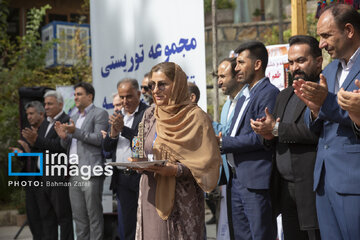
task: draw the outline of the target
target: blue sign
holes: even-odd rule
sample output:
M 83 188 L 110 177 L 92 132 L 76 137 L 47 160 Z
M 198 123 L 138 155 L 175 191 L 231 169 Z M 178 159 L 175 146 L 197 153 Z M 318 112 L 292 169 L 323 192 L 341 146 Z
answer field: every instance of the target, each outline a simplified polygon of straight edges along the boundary
M 43 153 L 19 153 L 16 151 L 12 152 L 14 153 L 9 153 L 8 156 L 8 175 L 11 176 L 43 176 Z M 40 165 L 40 172 L 12 172 L 12 157 L 16 157 L 14 156 L 25 157 L 39 157 Z

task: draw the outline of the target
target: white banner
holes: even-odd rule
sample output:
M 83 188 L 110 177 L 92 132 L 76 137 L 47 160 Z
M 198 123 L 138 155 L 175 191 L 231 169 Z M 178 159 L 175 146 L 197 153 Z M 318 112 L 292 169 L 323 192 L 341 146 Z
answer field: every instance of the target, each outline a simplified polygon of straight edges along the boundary
M 286 84 L 286 76 L 287 72 L 284 68 L 284 64 L 288 62 L 288 54 L 289 44 L 282 44 L 278 45 L 274 45 L 266 46 L 269 55 L 269 59 L 265 75 L 270 79 L 271 83 L 277 87 L 281 90 L 282 90 L 287 87 Z
M 90 0 L 91 24 L 91 37 L 93 80 L 93 85 L 95 89 L 95 105 L 107 109 L 111 108 L 112 94 L 117 91 L 116 86 L 117 82 L 126 77 L 134 78 L 141 82 L 145 73 L 149 72 L 155 64 L 166 61 L 174 62 L 180 65 L 188 76 L 188 81 L 194 82 L 199 88 L 201 93 L 199 104 L 206 112 L 206 79 L 203 1 L 183 0 L 101 0 Z

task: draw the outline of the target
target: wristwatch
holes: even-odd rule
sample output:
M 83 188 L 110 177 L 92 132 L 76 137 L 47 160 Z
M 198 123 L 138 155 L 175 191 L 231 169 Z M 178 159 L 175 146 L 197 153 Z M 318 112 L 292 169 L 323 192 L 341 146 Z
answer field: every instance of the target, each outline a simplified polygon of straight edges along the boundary
M 276 137 L 278 137 L 278 134 L 279 122 L 276 122 L 272 131 L 272 135 Z

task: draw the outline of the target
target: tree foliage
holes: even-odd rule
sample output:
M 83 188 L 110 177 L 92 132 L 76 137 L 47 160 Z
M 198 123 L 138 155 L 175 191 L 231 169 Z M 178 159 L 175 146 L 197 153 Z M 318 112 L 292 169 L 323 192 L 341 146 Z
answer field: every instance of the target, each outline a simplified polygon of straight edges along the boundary
M 9 146 L 18 146 L 17 141 L 20 137 L 19 120 L 19 100 L 18 89 L 22 87 L 45 86 L 54 88 L 58 85 L 71 85 L 81 81 L 91 82 L 91 68 L 89 65 L 89 59 L 87 59 L 84 47 L 80 42 L 79 31 L 75 34 L 74 42 L 77 42 L 75 50 L 78 62 L 72 67 L 59 66 L 51 68 L 45 68 L 45 58 L 48 51 L 56 44 L 60 42 L 56 39 L 45 44 L 41 42 L 39 31 L 40 24 L 47 10 L 52 8 L 49 4 L 38 9 L 34 8 L 29 11 L 27 16 L 26 31 L 25 35 L 21 37 L 17 37 L 15 41 L 11 41 L 6 32 L 7 26 L 8 7 L 6 1 L 0 1 L 0 82 L 1 86 L 0 91 L 0 188 L 1 194 L 0 201 L 8 201 L 10 197 L 10 193 L 11 189 L 6 185 L 9 178 L 7 174 L 7 156 Z
M 278 26 L 274 26 L 273 28 L 272 26 L 272 30 L 265 34 L 264 42 L 266 46 L 267 45 L 279 44 L 279 28 Z M 319 38 L 316 33 L 316 28 L 317 20 L 314 13 L 310 13 L 312 14 L 307 14 L 306 18 L 307 22 L 307 34 L 316 38 L 319 39 Z M 285 43 L 288 43 L 288 41 L 291 36 L 291 30 L 290 28 L 283 30 L 283 38 Z
M 217 0 L 216 3 L 216 8 L 219 9 L 223 9 L 232 8 L 232 10 L 235 6 L 234 0 Z M 211 8 L 212 2 L 211 0 L 204 0 L 204 12 L 211 12 Z

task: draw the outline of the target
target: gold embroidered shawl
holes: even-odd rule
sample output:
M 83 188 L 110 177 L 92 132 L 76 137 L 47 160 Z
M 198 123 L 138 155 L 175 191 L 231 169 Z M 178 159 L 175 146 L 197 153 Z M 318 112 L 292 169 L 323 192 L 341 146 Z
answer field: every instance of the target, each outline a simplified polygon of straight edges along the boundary
M 172 93 L 167 106 L 156 106 L 155 112 L 157 137 L 154 144 L 154 153 L 157 159 L 166 159 L 173 163 L 179 162 L 189 168 L 198 185 L 206 192 L 210 192 L 216 187 L 219 175 L 219 169 L 221 162 L 221 158 L 219 148 L 211 122 L 207 114 L 200 109 L 197 105 L 191 103 L 189 98 L 186 75 L 180 67 L 175 63 L 175 75 L 173 83 Z M 160 217 L 165 220 L 168 219 L 173 207 L 175 195 L 176 177 L 168 177 L 157 175 L 156 202 L 157 211 Z

